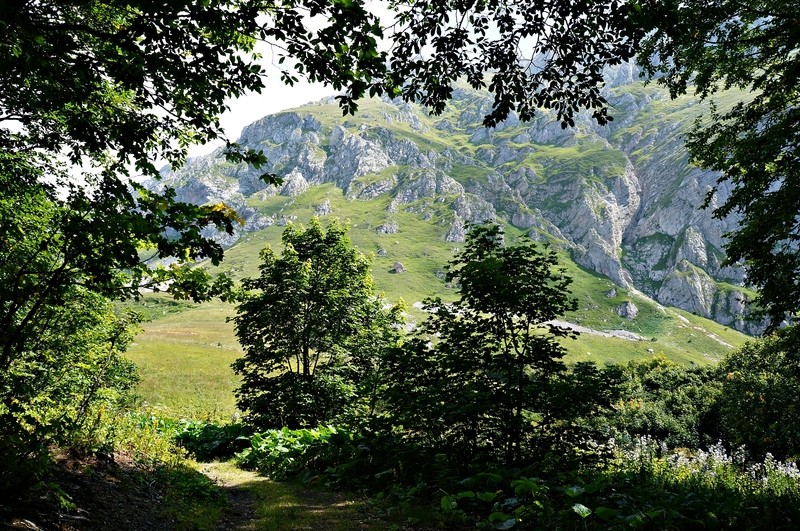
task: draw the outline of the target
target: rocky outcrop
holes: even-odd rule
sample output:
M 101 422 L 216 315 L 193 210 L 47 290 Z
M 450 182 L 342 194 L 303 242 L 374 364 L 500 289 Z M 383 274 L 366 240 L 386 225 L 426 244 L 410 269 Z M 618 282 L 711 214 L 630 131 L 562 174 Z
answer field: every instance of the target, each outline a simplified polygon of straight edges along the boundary
M 639 311 L 637 307 L 634 303 L 630 301 L 626 301 L 621 305 L 617 309 L 617 314 L 621 317 L 628 319 L 635 319 L 638 315 Z
M 399 230 L 399 224 L 395 221 L 383 224 L 376 228 L 376 232 L 383 234 L 396 234 Z
M 232 236 L 224 236 L 226 246 L 246 231 L 257 230 L 271 223 L 286 223 L 289 218 L 264 216 L 250 205 L 274 195 L 298 199 L 316 185 L 332 183 L 351 201 L 377 201 L 385 217 L 371 227 L 379 234 L 402 234 L 396 218 L 410 213 L 437 225 L 443 241 L 463 243 L 467 224 L 499 219 L 526 231 L 533 239 L 551 242 L 566 249 L 577 263 L 610 278 L 618 286 L 638 289 L 663 304 L 675 306 L 751 333 L 759 328 L 745 319 L 743 295 L 732 286 L 744 283 L 744 269 L 725 263 L 724 234 L 737 227 L 737 218 L 713 219 L 710 210 L 700 208 L 717 181 L 717 175 L 690 166 L 682 138 L 697 106 L 691 99 L 670 100 L 667 93 L 657 87 L 625 89 L 639 75 L 636 68 L 626 64 L 607 71 L 611 84 L 604 90 L 616 118 L 608 127 L 598 127 L 587 114 L 577 116 L 575 128 L 562 129 L 552 113 L 541 112 L 528 124 L 513 116 L 493 130 L 482 127 L 482 117 L 492 109 L 492 100 L 485 94 L 460 88 L 453 91 L 454 108 L 439 118 L 426 116 L 418 107 L 390 99 L 374 100 L 368 118 L 334 122 L 315 105 L 262 118 L 244 129 L 238 143 L 263 151 L 270 163 L 260 170 L 227 163 L 220 153 L 190 160 L 180 172 L 165 171 L 163 181 L 148 186 L 175 186 L 179 199 L 199 204 L 223 201 L 237 208 L 247 224 Z M 264 170 L 284 179 L 280 188 L 269 188 L 259 176 Z M 312 207 L 318 216 L 332 212 L 329 200 Z M 722 186 L 711 203 L 725 200 L 729 191 Z
M 315 215 L 320 216 L 325 216 L 331 214 L 333 211 L 330 201 L 326 198 L 322 203 L 314 207 Z

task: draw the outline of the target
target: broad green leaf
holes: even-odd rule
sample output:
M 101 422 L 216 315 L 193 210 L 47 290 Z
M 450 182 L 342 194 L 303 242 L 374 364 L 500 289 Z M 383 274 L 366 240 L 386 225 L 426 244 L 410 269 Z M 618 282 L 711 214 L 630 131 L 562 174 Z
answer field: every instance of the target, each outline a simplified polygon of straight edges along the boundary
M 494 492 L 477 492 L 476 497 L 480 500 L 486 502 L 491 502 L 495 500 L 497 496 L 498 495 Z
M 577 503 L 572 506 L 573 511 L 577 514 L 583 518 L 585 518 L 592 514 L 592 510 L 584 505 L 579 503 Z
M 450 511 L 455 510 L 458 506 L 458 502 L 457 504 L 456 498 L 450 495 L 446 495 L 441 498 L 440 504 L 441 508 L 445 511 Z
M 619 514 L 619 511 L 615 509 L 603 506 L 595 508 L 594 513 L 600 518 L 607 521 L 612 519 Z
M 488 518 L 491 523 L 501 522 L 505 522 L 509 520 L 516 520 L 512 516 L 508 514 L 503 512 L 498 511 L 490 514 Z
M 510 518 L 504 521 L 494 523 L 494 528 L 501 530 L 506 530 L 514 528 L 517 522 L 516 518 Z
M 586 490 L 579 486 L 571 486 L 564 489 L 564 493 L 568 496 L 574 498 L 584 493 L 585 491 Z

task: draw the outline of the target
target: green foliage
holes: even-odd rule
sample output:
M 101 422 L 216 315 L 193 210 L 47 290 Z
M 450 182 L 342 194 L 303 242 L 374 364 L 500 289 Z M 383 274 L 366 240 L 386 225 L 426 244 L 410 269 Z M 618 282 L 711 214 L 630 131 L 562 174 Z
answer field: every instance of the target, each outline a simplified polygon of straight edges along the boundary
M 5 463 L 0 479 L 0 488 L 7 488 L 12 477 L 30 464 L 40 472 L 39 462 L 47 453 L 48 445 L 59 443 L 94 448 L 104 445 L 107 418 L 124 402 L 127 392 L 136 382 L 135 367 L 121 356 L 130 342 L 139 317 L 130 313 L 115 314 L 111 304 L 104 296 L 114 292 L 124 278 L 116 269 L 118 256 L 104 254 L 102 248 L 120 235 L 111 236 L 112 224 L 92 236 L 85 231 L 92 220 L 80 194 L 69 194 L 65 201 L 56 200 L 50 187 L 33 182 L 28 175 L 6 174 L 0 170 L 0 186 L 4 191 L 0 200 L 0 347 L 0 437 Z M 22 473 L 28 480 L 35 481 L 39 473 Z
M 800 207 L 800 167 L 796 153 L 800 124 L 800 93 L 797 88 L 800 77 L 800 36 L 796 30 L 796 4 L 787 0 L 767 0 L 745 3 L 733 0 L 710 3 L 700 0 L 647 4 L 634 22 L 652 31 L 643 42 L 640 58 L 650 76 L 659 75 L 658 82 L 667 85 L 673 97 L 688 91 L 690 82 L 701 97 L 713 100 L 719 91 L 733 87 L 748 91 L 750 95 L 728 110 L 713 109 L 709 117 L 696 122 L 687 142 L 693 161 L 702 167 L 721 172 L 717 185 L 708 197 L 707 204 L 713 206 L 715 218 L 742 215 L 741 227 L 729 235 L 726 251 L 730 262 L 744 261 L 748 267 L 748 281 L 761 290 L 756 304 L 771 318 L 773 329 L 796 313 L 800 305 L 800 288 L 795 281 L 800 273 L 800 259 L 796 244 L 800 231 L 796 218 Z
M 279 430 L 271 430 L 253 435 L 250 439 L 250 447 L 237 455 L 237 463 L 246 468 L 255 469 L 273 479 L 280 480 L 299 477 L 303 475 L 307 478 L 325 471 L 332 466 L 354 460 L 361 451 L 362 438 L 346 429 L 322 426 L 316 429 L 302 429 L 292 430 L 285 427 Z
M 800 362 L 797 355 L 800 337 L 800 331 L 794 326 L 766 338 L 748 343 L 741 349 L 729 355 L 720 363 L 719 371 L 722 382 L 722 391 L 719 398 L 721 423 L 727 439 L 733 444 L 745 446 L 752 456 L 759 458 L 769 452 L 780 458 L 792 458 L 796 460 L 800 454 L 800 414 L 798 400 L 800 393 Z
M 141 411 L 132 411 L 117 417 L 110 424 L 113 428 L 113 445 L 116 455 L 123 455 L 122 463 L 131 461 L 135 471 L 134 479 L 140 484 L 148 485 L 147 492 L 151 497 L 155 491 L 161 496 L 156 504 L 150 498 L 150 508 L 161 513 L 161 518 L 172 520 L 176 529 L 210 530 L 218 528 L 218 522 L 229 505 L 229 500 L 219 485 L 197 469 L 196 463 L 187 458 L 185 450 L 175 444 L 175 437 L 193 427 L 194 423 L 172 420 Z
M 661 356 L 657 356 L 645 361 L 632 361 L 622 368 L 611 367 L 604 370 L 619 373 L 619 396 L 612 411 L 598 419 L 597 423 L 611 428 L 610 437 L 630 440 L 645 436 L 661 441 L 671 447 L 697 448 L 704 447 L 718 440 L 721 435 L 719 424 L 719 407 L 717 403 L 722 385 L 715 367 L 684 367 Z
M 232 458 L 236 453 L 245 449 L 249 433 L 242 424 L 218 424 L 210 422 L 186 420 L 181 422 L 180 428 L 174 436 L 174 441 L 196 459 L 200 461 L 206 461 L 226 459 Z
M 403 30 L 393 35 L 390 79 L 395 82 L 397 95 L 421 101 L 439 114 L 452 94 L 454 84 L 463 76 L 473 88 L 483 88 L 488 81 L 488 89 L 495 94 L 492 109 L 483 121 L 493 127 L 514 111 L 524 120 L 530 120 L 538 108 L 542 107 L 554 110 L 563 127 L 574 126 L 574 115 L 579 107 L 592 109 L 594 118 L 602 125 L 610 121 L 606 104 L 598 88 L 602 81 L 603 68 L 633 57 L 635 43 L 641 35 L 638 27 L 626 23 L 633 4 L 621 1 L 568 3 L 551 0 L 520 1 L 509 0 L 496 3 L 421 2 L 412 4 L 393 2 L 399 25 Z M 537 68 L 531 69 L 528 61 L 519 59 L 520 36 L 537 35 L 536 39 L 525 41 L 528 57 L 537 59 Z M 420 50 L 427 48 L 426 56 L 420 56 Z
M 442 497 L 441 506 L 450 519 L 477 523 L 478 529 L 627 529 L 762 528 L 773 527 L 789 529 L 798 516 L 797 502 L 800 496 L 800 473 L 795 465 L 779 462 L 769 458 L 762 462 L 745 464 L 739 455 L 728 455 L 720 445 L 694 454 L 678 453 L 662 455 L 657 445 L 646 437 L 627 448 L 615 447 L 616 463 L 612 466 L 582 474 L 562 470 L 559 478 L 541 478 L 518 472 L 510 475 L 483 472 L 462 480 L 463 490 Z
M 113 447 L 113 420 L 129 401 L 129 392 L 137 381 L 135 367 L 121 355 L 132 338 L 130 327 L 137 322 L 135 317 L 114 315 L 109 302 L 95 294 L 76 288 L 61 296 L 61 305 L 47 307 L 48 323 L 37 323 L 37 337 L 29 337 L 0 370 L 0 448 L 2 452 L 0 472 L 0 491 L 27 485 L 36 481 L 44 470 L 50 445 L 57 444 L 97 451 Z
M 557 270 L 555 253 L 540 250 L 528 241 L 506 248 L 498 225 L 472 227 L 461 252 L 451 262 L 447 280 L 458 282 L 460 299 L 452 305 L 436 298 L 426 302 L 431 317 L 419 328 L 415 338 L 391 357 L 388 397 L 396 425 L 402 425 L 410 439 L 420 439 L 421 444 L 450 453 L 463 465 L 476 461 L 519 463 L 537 443 L 546 448 L 545 439 L 557 440 L 557 426 L 567 415 L 567 408 L 558 399 L 557 381 L 566 371 L 560 359 L 565 352 L 555 339 L 569 335 L 568 331 L 547 322 L 576 306 L 566 290 L 571 280 Z
M 331 420 L 344 414 L 349 405 L 357 409 L 363 405 L 374 413 L 378 382 L 376 373 L 381 350 L 398 342 L 399 309 L 385 310 L 381 300 L 374 295 L 368 260 L 354 249 L 346 235 L 346 229 L 335 221 L 325 230 L 315 218 L 307 229 L 288 227 L 283 235 L 284 251 L 279 259 L 269 247 L 262 251 L 261 277 L 243 280 L 243 286 L 250 291 L 237 307 L 236 334 L 246 351 L 246 355 L 235 362 L 234 369 L 244 379 L 237 393 L 239 407 L 248 412 L 248 422 L 257 427 L 297 427 Z
M 115 181 L 115 174 L 127 172 L 126 163 L 154 177 L 159 173 L 152 162 L 163 158 L 175 166 L 183 163 L 188 145 L 221 137 L 218 115 L 226 109 L 227 101 L 249 91 L 260 92 L 265 85 L 265 69 L 259 62 L 262 56 L 253 49 L 257 39 L 277 45 L 296 61 L 294 69 L 315 81 L 325 81 L 357 98 L 364 94 L 364 80 L 385 71 L 385 62 L 376 49 L 381 30 L 374 15 L 365 11 L 361 2 L 301 2 L 278 9 L 257 0 L 215 0 L 204 2 L 181 0 L 173 2 L 43 2 L 9 5 L 0 18 L 0 30 L 3 34 L 0 90 L 4 109 L 0 122 L 15 120 L 22 124 L 24 133 L 3 129 L 1 146 L 35 147 L 55 153 L 63 150 L 74 163 L 86 157 L 108 172 L 109 183 Z M 264 156 L 229 144 L 232 162 L 257 164 L 263 161 Z M 310 27 L 304 19 L 309 11 L 327 23 Z M 291 85 L 297 78 L 287 67 L 281 79 Z M 68 79 L 63 79 L 63 71 L 72 72 Z

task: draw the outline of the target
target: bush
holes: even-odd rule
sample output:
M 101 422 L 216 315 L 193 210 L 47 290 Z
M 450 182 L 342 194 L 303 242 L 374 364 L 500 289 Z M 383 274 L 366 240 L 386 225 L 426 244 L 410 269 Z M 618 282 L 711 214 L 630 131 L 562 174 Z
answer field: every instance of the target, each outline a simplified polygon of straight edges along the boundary
M 175 442 L 182 447 L 196 459 L 200 461 L 206 461 L 226 459 L 232 458 L 236 453 L 245 449 L 249 443 L 249 432 L 243 425 L 238 423 L 234 424 L 220 425 L 203 421 L 182 421 L 181 425 L 174 437 Z
M 332 427 L 323 426 L 316 429 L 299 429 L 293 430 L 285 427 L 279 430 L 271 430 L 254 434 L 250 439 L 250 447 L 237 455 L 237 464 L 248 469 L 255 469 L 277 481 L 297 477 L 305 474 L 314 474 L 324 472 L 328 467 L 352 461 L 356 458 L 361 450 L 360 446 L 361 438 L 352 432 Z
M 38 480 L 47 468 L 49 447 L 53 445 L 91 451 L 107 451 L 113 446 L 115 418 L 129 405 L 131 390 L 138 380 L 135 366 L 122 355 L 132 338 L 132 329 L 138 320 L 136 316 L 115 314 L 109 301 L 93 293 L 76 289 L 62 303 L 62 308 L 52 308 L 53 318 L 60 325 L 44 332 L 31 347 L 15 353 L 6 366 L 0 366 L 0 492 L 18 492 Z
M 781 459 L 800 457 L 800 360 L 800 330 L 795 326 L 764 339 L 747 343 L 744 347 L 726 357 L 718 367 L 722 377 L 722 389 L 720 397 L 720 411 L 722 424 L 726 438 L 736 445 L 745 445 L 754 457 L 760 458 L 769 452 Z
M 634 361 L 621 368 L 620 394 L 612 413 L 602 418 L 600 422 L 608 425 L 610 429 L 608 435 L 616 438 L 631 439 L 647 436 L 663 442 L 671 447 L 697 448 L 707 446 L 719 439 L 720 433 L 718 425 L 719 417 L 717 402 L 721 387 L 717 370 L 712 367 L 684 367 L 660 355 L 645 361 Z M 606 371 L 618 371 L 620 368 L 610 368 Z
M 746 464 L 742 452 L 729 453 L 719 444 L 706 451 L 670 453 L 652 439 L 644 437 L 625 447 L 615 447 L 617 458 L 613 466 L 580 474 L 565 469 L 559 478 L 540 478 L 531 470 L 508 474 L 483 472 L 464 479 L 460 489 L 450 491 L 441 497 L 440 504 L 446 515 L 458 521 L 470 521 L 480 529 L 703 529 L 709 528 L 764 529 L 770 528 L 792 529 L 800 517 L 800 472 L 795 465 L 768 458 L 762 462 Z
M 562 447 L 571 447 L 576 440 L 565 441 L 571 433 L 563 428 L 579 414 L 594 411 L 594 403 L 574 401 L 567 407 L 556 396 L 566 369 L 562 359 L 566 352 L 557 339 L 571 335 L 569 330 L 554 325 L 552 321 L 578 305 L 567 290 L 571 281 L 558 266 L 556 253 L 521 237 L 519 244 L 506 246 L 501 228 L 496 223 L 471 227 L 462 250 L 449 262 L 447 280 L 458 284 L 458 300 L 452 303 L 437 299 L 426 299 L 426 307 L 431 313 L 404 348 L 387 352 L 387 400 L 395 425 L 404 431 L 407 439 L 436 452 L 450 455 L 454 466 L 459 464 L 467 470 L 471 464 L 517 466 L 536 458 L 543 452 L 561 453 L 551 442 L 567 442 Z

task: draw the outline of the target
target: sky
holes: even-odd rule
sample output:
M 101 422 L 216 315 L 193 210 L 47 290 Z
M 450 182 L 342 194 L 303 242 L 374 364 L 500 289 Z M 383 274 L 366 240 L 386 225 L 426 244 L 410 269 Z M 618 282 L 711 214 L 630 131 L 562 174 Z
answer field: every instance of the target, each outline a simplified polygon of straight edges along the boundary
M 251 93 L 239 98 L 228 102 L 229 110 L 220 117 L 221 124 L 230 140 L 235 141 L 245 126 L 269 114 L 300 106 L 306 103 L 313 102 L 337 94 L 333 89 L 318 83 L 312 84 L 302 79 L 291 88 L 280 81 L 279 72 L 276 68 L 273 74 L 268 76 L 266 80 L 266 86 L 262 93 Z M 224 146 L 224 142 L 220 140 L 205 145 L 193 146 L 190 150 L 189 156 L 197 156 L 209 153 L 215 149 Z
M 267 70 L 266 88 L 260 93 L 252 93 L 228 102 L 229 110 L 220 117 L 221 124 L 230 140 L 235 141 L 239 136 L 243 127 L 267 115 L 320 100 L 338 94 L 334 89 L 318 83 L 312 84 L 302 79 L 290 87 L 280 81 L 280 69 L 274 64 L 277 58 L 265 44 L 256 45 L 256 51 L 260 52 L 264 58 L 262 62 Z M 365 4 L 371 12 L 377 15 L 385 27 L 390 25 L 392 17 L 385 0 L 367 0 Z M 225 144 L 222 140 L 200 146 L 193 146 L 189 152 L 190 156 L 204 155 Z M 311 26 L 324 23 L 310 21 Z

